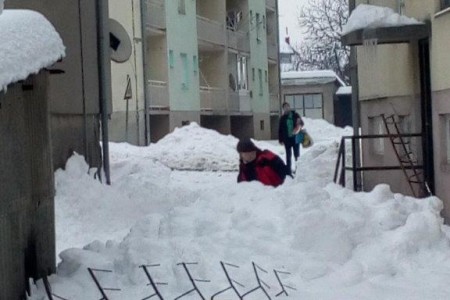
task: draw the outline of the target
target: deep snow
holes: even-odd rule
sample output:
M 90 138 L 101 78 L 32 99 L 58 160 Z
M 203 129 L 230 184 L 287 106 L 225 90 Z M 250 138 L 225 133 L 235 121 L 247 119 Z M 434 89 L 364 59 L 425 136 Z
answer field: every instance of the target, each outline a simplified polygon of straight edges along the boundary
M 24 10 L 6 9 L 1 12 L 3 7 L 3 0 L 0 1 L 0 91 L 4 90 L 10 84 L 25 79 L 31 74 L 37 73 L 42 69 L 50 66 L 65 56 L 65 48 L 59 35 L 51 23 L 41 14 L 37 12 L 29 10 Z
M 260 276 L 271 288 L 267 290 L 273 300 L 281 289 L 273 273 L 274 269 L 291 272 L 281 275 L 282 282 L 298 290 L 287 290 L 291 299 L 448 299 L 450 276 L 450 253 L 448 227 L 443 225 L 439 213 L 443 206 L 438 198 L 416 199 L 392 193 L 387 185 L 379 185 L 370 193 L 357 193 L 331 183 L 340 136 L 351 134 L 351 129 L 342 130 L 323 121 L 306 119 L 306 126 L 315 141 L 314 147 L 302 152 L 296 178 L 288 180 L 278 188 L 267 187 L 256 182 L 236 184 L 237 154 L 234 150 L 237 140 L 199 127 L 195 124 L 179 129 L 159 142 L 148 147 L 137 147 L 125 144 L 111 144 L 112 186 L 105 186 L 92 178 L 82 157 L 76 155 L 70 159 L 65 170 L 56 171 L 56 189 L 57 243 L 61 254 L 57 274 L 49 278 L 54 294 L 69 299 L 96 299 L 101 297 L 87 271 L 88 267 L 112 270 L 113 273 L 97 273 L 102 286 L 122 289 L 107 292 L 109 299 L 140 299 L 153 294 L 140 264 L 161 264 L 150 269 L 153 279 L 170 284 L 158 287 L 165 299 L 172 299 L 193 288 L 179 262 L 198 262 L 188 266 L 194 278 L 207 279 L 212 282 L 196 282 L 206 299 L 228 286 L 219 261 L 240 265 L 239 269 L 229 267 L 231 277 L 246 286 L 237 288 L 242 293 L 256 287 L 256 280 L 252 270 L 253 261 L 270 273 L 259 272 Z M 270 148 L 284 156 L 282 147 L 273 142 L 256 142 L 263 148 Z M 40 282 L 33 289 L 32 299 L 46 299 Z M 265 299 L 263 292 L 259 290 L 244 299 Z M 239 299 L 229 291 L 218 299 Z M 193 293 L 182 299 L 201 299 Z M 174 170 L 178 167 L 192 171 Z

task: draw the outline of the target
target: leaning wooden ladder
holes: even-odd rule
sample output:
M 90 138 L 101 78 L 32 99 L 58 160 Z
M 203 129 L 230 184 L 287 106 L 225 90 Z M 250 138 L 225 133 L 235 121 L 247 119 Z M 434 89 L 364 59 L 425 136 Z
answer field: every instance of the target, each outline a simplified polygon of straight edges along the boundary
M 418 197 L 425 194 L 431 195 L 431 192 L 424 178 L 423 172 L 419 166 L 417 159 L 411 149 L 410 141 L 405 141 L 399 129 L 400 120 L 396 119 L 396 115 L 391 115 L 387 117 L 383 114 L 381 116 L 385 126 L 387 135 L 388 135 L 395 153 L 412 192 L 415 197 Z

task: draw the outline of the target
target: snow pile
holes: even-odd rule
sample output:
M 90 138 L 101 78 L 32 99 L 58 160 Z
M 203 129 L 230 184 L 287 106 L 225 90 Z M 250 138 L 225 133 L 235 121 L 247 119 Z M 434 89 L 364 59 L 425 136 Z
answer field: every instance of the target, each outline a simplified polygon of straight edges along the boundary
M 363 4 L 359 4 L 352 13 L 349 18 L 347 24 L 345 24 L 341 33 L 343 35 L 356 30 L 360 29 L 398 26 L 418 24 L 422 24 L 422 23 L 413 18 L 397 14 L 393 9 L 386 7 L 371 5 Z
M 197 262 L 187 266 L 193 278 L 211 280 L 196 283 L 205 299 L 229 286 L 219 261 L 237 265 L 241 268 L 227 267 L 231 278 L 246 286 L 236 286 L 241 295 L 256 287 L 257 283 L 252 267 L 253 261 L 269 272 L 257 271 L 271 289 L 266 289 L 273 300 L 281 288 L 273 269 L 292 273 L 280 275 L 282 282 L 298 290 L 287 290 L 291 299 L 350 299 L 378 300 L 383 299 L 447 299 L 450 292 L 450 241 L 446 233 L 449 229 L 439 215 L 443 204 L 438 198 L 416 199 L 392 193 L 387 185 L 379 185 L 370 193 L 357 193 L 330 183 L 336 157 L 339 135 L 349 130 L 335 128 L 324 121 L 306 119 L 306 125 L 315 139 L 315 144 L 300 156 L 296 178 L 277 188 L 268 187 L 256 182 L 236 184 L 236 172 L 198 172 L 172 171 L 148 155 L 152 146 L 127 148 L 122 144 L 112 147 L 112 186 L 103 186 L 87 174 L 88 168 L 82 157 L 76 155 L 69 160 L 66 170 L 56 172 L 56 190 L 57 241 L 61 249 L 76 246 L 86 239 L 93 241 L 82 249 L 70 248 L 61 253 L 57 274 L 50 277 L 53 294 L 70 300 L 93 299 L 101 297 L 87 270 L 91 268 L 111 270 L 111 273 L 95 272 L 102 287 L 120 288 L 120 291 L 107 291 L 108 299 L 142 299 L 154 293 L 141 265 L 156 265 L 148 269 L 154 281 L 169 283 L 157 287 L 165 299 L 174 299 L 193 288 L 181 263 Z M 205 155 L 210 154 L 208 134 L 225 144 L 219 147 L 234 148 L 236 140 L 213 135 L 207 129 L 192 126 L 185 128 L 194 136 L 189 140 Z M 191 154 L 183 148 L 194 146 L 179 137 L 181 129 L 167 137 L 163 145 L 168 150 L 171 142 L 173 150 L 164 152 L 164 156 L 176 155 L 183 165 L 188 162 Z M 32 288 L 31 300 L 46 300 L 42 281 Z M 244 299 L 266 299 L 260 288 Z M 230 289 L 216 300 L 239 298 Z M 271 142 L 258 142 L 279 149 L 283 147 Z M 227 166 L 236 154 L 229 152 L 230 157 L 222 163 Z M 186 299 L 201 299 L 194 291 Z
M 221 170 L 237 170 L 238 156 L 236 149 L 237 139 L 230 135 L 220 135 L 217 131 L 201 128 L 195 121 L 189 125 L 180 128 L 176 128 L 173 133 L 166 136 L 157 143 L 151 146 L 149 150 L 151 151 L 153 157 L 157 157 L 164 164 L 171 168 L 182 170 L 208 170 L 212 171 Z
M 6 89 L 7 85 L 25 79 L 31 74 L 38 73 L 40 70 L 53 64 L 65 55 L 65 48 L 59 35 L 54 28 L 44 16 L 37 12 L 26 10 L 4 10 L 0 17 L 0 91 Z M 4 4 L 1 0 L 0 7 Z

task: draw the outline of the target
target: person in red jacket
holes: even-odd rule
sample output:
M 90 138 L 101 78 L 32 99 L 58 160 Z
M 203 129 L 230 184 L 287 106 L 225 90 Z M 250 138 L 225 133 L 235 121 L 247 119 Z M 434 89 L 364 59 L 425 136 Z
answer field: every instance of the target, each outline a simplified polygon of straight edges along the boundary
M 262 150 L 255 146 L 253 142 L 248 138 L 240 140 L 237 145 L 237 150 L 240 156 L 239 174 L 238 175 L 237 182 L 248 181 L 253 181 L 255 180 L 259 181 L 265 185 L 270 185 L 276 187 L 280 185 L 284 182 L 286 175 L 286 166 L 281 158 L 269 150 Z

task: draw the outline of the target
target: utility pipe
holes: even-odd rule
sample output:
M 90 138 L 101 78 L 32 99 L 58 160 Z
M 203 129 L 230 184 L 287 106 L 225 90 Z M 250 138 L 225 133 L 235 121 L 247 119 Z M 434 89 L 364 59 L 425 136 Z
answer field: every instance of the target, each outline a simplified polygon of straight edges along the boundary
M 111 184 L 110 175 L 109 146 L 108 125 L 110 108 L 108 106 L 108 99 L 111 99 L 111 82 L 109 46 L 109 27 L 107 24 L 109 17 L 107 0 L 96 0 L 97 30 L 97 40 L 98 62 L 99 91 L 100 109 L 101 120 L 102 142 L 103 162 L 103 166 L 105 174 L 106 182 L 109 186 Z

